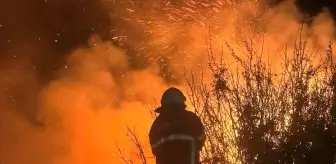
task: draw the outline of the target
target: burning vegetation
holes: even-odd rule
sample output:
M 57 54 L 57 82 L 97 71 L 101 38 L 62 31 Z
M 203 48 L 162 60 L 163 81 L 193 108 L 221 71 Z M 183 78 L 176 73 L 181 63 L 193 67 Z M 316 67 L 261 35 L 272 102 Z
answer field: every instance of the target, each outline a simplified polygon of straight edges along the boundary
M 38 32 L 42 25 L 36 20 L 31 22 L 21 21 L 29 26 L 17 35 L 11 34 L 19 30 L 11 27 L 15 23 L 8 21 L 0 25 L 0 31 L 15 29 L 9 33 L 0 33 L 5 39 L 0 42 L 7 46 L 2 51 L 5 60 L 1 61 L 1 78 L 0 85 L 3 89 L 0 101 L 0 163 L 68 164 L 115 163 L 153 163 L 147 137 L 148 130 L 152 121 L 151 111 L 155 108 L 156 101 L 167 87 L 173 85 L 181 88 L 189 94 L 188 107 L 199 115 L 205 124 L 208 138 L 202 157 L 203 163 L 332 163 L 335 155 L 334 96 L 335 92 L 335 67 L 333 57 L 333 48 L 334 23 L 327 9 L 305 23 L 307 17 L 297 9 L 293 0 L 278 2 L 264 0 L 256 1 L 204 0 L 198 1 L 188 0 L 160 1 L 154 0 L 130 1 L 102 0 L 98 3 L 81 2 L 84 8 L 78 8 L 76 1 L 58 1 L 48 0 L 40 4 L 48 6 L 55 11 L 81 10 L 86 17 L 92 17 L 93 21 L 87 22 L 79 16 L 75 17 L 82 26 L 74 26 L 92 37 L 83 43 L 66 37 L 73 22 L 67 22 L 68 26 L 59 32 L 55 32 L 56 39 L 50 39 L 46 32 L 38 37 L 34 35 L 33 40 L 11 39 L 22 35 L 32 38 L 25 30 L 32 29 Z M 108 17 L 100 12 L 95 15 L 87 14 L 94 5 L 101 5 L 102 10 L 108 12 Z M 27 21 L 40 15 L 27 10 Z M 55 46 L 67 42 L 71 48 Z M 51 29 L 59 24 L 55 23 L 47 26 Z M 26 13 L 18 6 L 15 11 Z M 56 23 L 60 18 L 51 15 Z M 80 32 L 73 30 L 74 34 L 82 36 Z M 52 66 L 53 72 L 45 69 Z M 108 20 L 104 24 L 97 20 Z M 15 14 L 8 18 L 18 18 Z M 94 26 L 87 28 L 86 23 Z

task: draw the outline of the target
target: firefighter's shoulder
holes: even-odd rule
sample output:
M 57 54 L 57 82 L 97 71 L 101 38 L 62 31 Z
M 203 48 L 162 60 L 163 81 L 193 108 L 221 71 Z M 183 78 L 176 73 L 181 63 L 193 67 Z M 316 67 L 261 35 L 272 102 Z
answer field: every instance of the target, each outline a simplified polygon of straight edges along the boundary
M 199 116 L 198 116 L 193 112 L 189 111 L 188 110 L 186 114 L 187 116 L 186 120 L 188 120 L 188 122 L 194 126 L 196 126 L 200 128 L 204 127 L 203 126 L 203 124 Z
M 154 129 L 158 126 L 160 126 L 160 125 L 163 121 L 161 116 L 159 114 L 159 116 L 155 118 L 151 126 L 151 129 L 155 128 Z
M 186 110 L 187 116 L 191 119 L 198 120 L 196 121 L 200 120 L 199 116 L 197 116 L 194 112 Z

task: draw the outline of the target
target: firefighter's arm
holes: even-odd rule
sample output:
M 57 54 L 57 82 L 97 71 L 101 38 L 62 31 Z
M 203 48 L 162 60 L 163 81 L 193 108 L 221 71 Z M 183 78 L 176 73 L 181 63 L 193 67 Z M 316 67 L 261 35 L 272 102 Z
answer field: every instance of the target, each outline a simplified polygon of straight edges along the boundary
M 155 131 L 153 127 L 153 126 L 155 122 L 154 122 L 150 130 L 149 135 L 149 139 L 151 147 L 151 150 L 154 156 L 156 156 L 155 146 L 154 146 L 156 142 L 156 135 L 154 131 Z
M 198 124 L 196 140 L 197 142 L 197 148 L 200 152 L 203 147 L 205 143 L 206 138 L 205 129 L 203 124 L 200 119 L 200 118 L 197 117 L 197 124 Z
M 203 147 L 205 143 L 206 138 L 205 131 L 203 124 L 201 123 L 200 133 L 199 134 L 197 138 L 198 148 L 198 149 L 200 152 Z

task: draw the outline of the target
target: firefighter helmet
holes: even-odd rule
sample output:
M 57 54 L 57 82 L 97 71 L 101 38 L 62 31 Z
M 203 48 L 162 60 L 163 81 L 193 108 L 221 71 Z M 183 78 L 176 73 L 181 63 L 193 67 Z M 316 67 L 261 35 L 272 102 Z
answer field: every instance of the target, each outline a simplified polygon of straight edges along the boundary
M 180 104 L 184 105 L 186 100 L 186 98 L 182 92 L 182 91 L 174 87 L 172 87 L 168 89 L 163 93 L 161 100 L 161 107 L 160 107 L 156 110 L 155 111 L 159 113 L 165 108 L 162 107 L 169 106 L 175 104 Z

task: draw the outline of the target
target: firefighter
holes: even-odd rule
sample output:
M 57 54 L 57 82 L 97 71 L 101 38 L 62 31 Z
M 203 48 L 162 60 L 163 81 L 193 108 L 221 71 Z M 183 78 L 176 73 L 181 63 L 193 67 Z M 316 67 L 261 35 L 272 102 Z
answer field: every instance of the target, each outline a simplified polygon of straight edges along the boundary
M 156 164 L 199 164 L 199 154 L 201 150 L 204 145 L 205 140 L 205 136 L 204 127 L 199 117 L 194 113 L 186 110 L 186 106 L 185 104 L 186 98 L 180 90 L 173 87 L 166 90 L 163 94 L 161 100 L 161 106 L 154 111 L 160 115 L 155 119 L 151 127 L 149 135 L 150 142 L 153 154 L 156 158 Z

